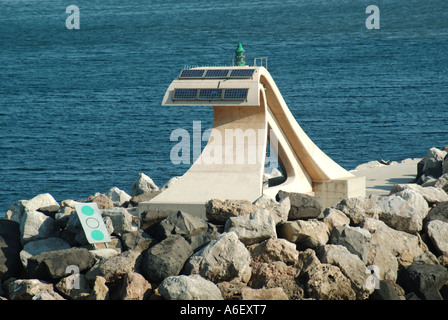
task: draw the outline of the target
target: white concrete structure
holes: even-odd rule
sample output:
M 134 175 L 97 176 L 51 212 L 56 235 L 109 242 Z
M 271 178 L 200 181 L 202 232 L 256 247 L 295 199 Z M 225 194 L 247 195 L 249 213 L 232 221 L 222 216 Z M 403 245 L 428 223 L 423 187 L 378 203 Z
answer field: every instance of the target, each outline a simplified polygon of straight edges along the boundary
M 341 167 L 320 150 L 304 132 L 291 113 L 269 72 L 263 66 L 233 66 L 231 67 L 202 67 L 183 70 L 179 77 L 171 83 L 163 99 L 162 106 L 213 106 L 214 114 L 213 130 L 209 141 L 201 155 L 186 173 L 172 186 L 148 202 L 140 203 L 139 211 L 159 208 L 181 210 L 204 217 L 205 211 L 204 203 L 211 199 L 245 199 L 252 202 L 263 194 L 276 195 L 279 190 L 311 194 L 321 198 L 324 208 L 344 198 L 365 195 L 365 178 L 355 176 Z M 277 149 L 280 167 L 284 176 L 268 187 L 263 189 L 263 177 L 268 139 L 271 138 L 271 146 Z M 278 144 L 272 142 L 272 134 L 278 139 Z

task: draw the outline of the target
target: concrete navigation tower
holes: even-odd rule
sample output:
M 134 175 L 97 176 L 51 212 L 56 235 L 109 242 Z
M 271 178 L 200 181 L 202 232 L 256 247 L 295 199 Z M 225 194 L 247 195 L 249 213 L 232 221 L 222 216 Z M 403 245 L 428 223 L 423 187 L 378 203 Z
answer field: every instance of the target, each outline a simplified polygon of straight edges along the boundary
M 182 210 L 191 214 L 205 217 L 205 203 L 211 199 L 221 199 L 248 200 L 252 202 L 264 194 L 275 197 L 279 190 L 309 194 L 319 197 L 324 207 L 346 198 L 365 195 L 365 177 L 356 177 L 336 163 L 317 147 L 301 128 L 286 104 L 272 77 L 265 66 L 256 66 L 256 57 L 252 66 L 246 65 L 242 43 L 238 43 L 234 65 L 226 67 L 197 67 L 184 69 L 168 88 L 163 99 L 162 106 L 173 108 L 184 106 L 191 107 L 213 107 L 214 121 L 210 139 L 199 157 L 185 174 L 172 186 L 148 202 L 139 203 L 140 211 L 151 209 L 163 209 Z M 283 176 L 270 183 L 268 187 L 263 187 L 263 176 L 265 169 L 266 149 L 269 143 L 275 149 Z

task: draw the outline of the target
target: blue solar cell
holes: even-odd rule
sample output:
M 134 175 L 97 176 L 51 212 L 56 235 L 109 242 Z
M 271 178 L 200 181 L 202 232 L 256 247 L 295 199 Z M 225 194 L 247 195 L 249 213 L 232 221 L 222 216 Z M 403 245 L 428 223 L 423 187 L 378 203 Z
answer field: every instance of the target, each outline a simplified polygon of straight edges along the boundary
M 236 89 L 225 89 L 224 96 L 224 100 L 244 100 L 247 98 L 248 90 L 247 88 L 241 88 Z
M 206 78 L 226 78 L 229 72 L 229 69 L 210 69 L 209 71 L 208 69 L 205 75 Z
M 248 78 L 252 77 L 253 73 L 254 73 L 255 69 L 233 69 L 230 75 L 231 78 Z
M 183 69 L 179 77 L 182 78 L 201 78 L 203 75 L 205 70 L 201 69 L 196 69 L 188 70 L 190 69 L 185 69 L 184 71 Z
M 197 94 L 197 89 L 175 89 L 173 99 L 176 100 L 196 100 Z
M 204 100 L 220 100 L 222 96 L 222 89 L 200 89 L 199 95 L 199 99 Z

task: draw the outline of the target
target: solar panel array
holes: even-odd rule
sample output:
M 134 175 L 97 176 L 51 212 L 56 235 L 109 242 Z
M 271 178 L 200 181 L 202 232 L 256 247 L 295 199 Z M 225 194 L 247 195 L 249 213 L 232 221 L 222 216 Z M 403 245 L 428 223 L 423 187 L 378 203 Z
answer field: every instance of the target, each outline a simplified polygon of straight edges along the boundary
M 245 68 L 243 69 L 186 69 L 182 70 L 180 76 L 179 74 L 179 79 L 192 79 L 215 78 L 251 78 L 255 70 L 256 69 L 252 69 Z
M 248 93 L 248 88 L 227 88 L 223 89 L 219 88 L 193 89 L 179 88 L 174 89 L 173 100 L 205 100 L 209 101 L 214 100 L 246 100 Z

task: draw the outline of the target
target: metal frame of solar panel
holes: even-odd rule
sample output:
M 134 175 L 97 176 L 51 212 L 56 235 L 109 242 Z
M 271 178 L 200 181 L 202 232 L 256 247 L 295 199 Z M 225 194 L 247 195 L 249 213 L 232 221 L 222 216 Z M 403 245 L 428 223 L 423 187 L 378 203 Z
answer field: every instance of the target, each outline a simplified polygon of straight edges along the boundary
M 182 88 L 177 88 L 179 89 L 174 89 L 173 100 L 197 100 L 198 94 L 198 89 Z

